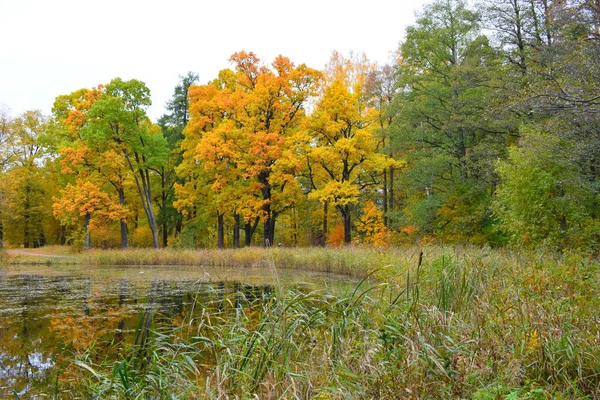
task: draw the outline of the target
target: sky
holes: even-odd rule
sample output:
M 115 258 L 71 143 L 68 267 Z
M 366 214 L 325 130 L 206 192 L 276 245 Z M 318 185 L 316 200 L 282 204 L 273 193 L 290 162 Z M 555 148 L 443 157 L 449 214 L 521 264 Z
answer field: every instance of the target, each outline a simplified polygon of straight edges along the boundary
M 11 115 L 15 116 L 27 110 L 38 109 L 49 115 L 56 96 L 106 83 L 116 77 L 126 80 L 134 78 L 145 82 L 151 92 L 153 105 L 147 111 L 154 121 L 165 112 L 165 104 L 172 95 L 180 76 L 192 71 L 199 75 L 201 85 L 217 77 L 219 70 L 231 67 L 228 58 L 239 50 L 253 51 L 264 63 L 270 64 L 280 53 L 295 62 L 319 69 L 324 67 L 335 49 L 343 54 L 364 52 L 370 60 L 384 64 L 403 38 L 406 26 L 414 24 L 415 14 L 429 0 L 296 0 L 230 0 L 226 1 L 188 0 L 102 0 L 0 0 L 0 106 L 9 107 Z

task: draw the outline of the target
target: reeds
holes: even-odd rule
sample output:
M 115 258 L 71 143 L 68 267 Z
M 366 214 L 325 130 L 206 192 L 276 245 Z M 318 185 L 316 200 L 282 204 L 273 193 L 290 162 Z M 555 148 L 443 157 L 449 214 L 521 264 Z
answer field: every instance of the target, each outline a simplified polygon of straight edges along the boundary
M 342 293 L 304 292 L 282 288 L 252 304 L 240 307 L 231 300 L 230 313 L 205 310 L 191 315 L 185 323 L 166 331 L 155 329 L 148 323 L 140 325 L 148 330 L 143 354 L 135 343 L 125 350 L 119 362 L 91 363 L 92 356 L 79 363 L 90 377 L 88 392 L 103 398 L 164 398 L 168 392 L 174 398 L 273 398 L 307 399 L 312 398 L 470 398 L 483 399 L 600 398 L 600 277 L 598 263 L 593 259 L 577 255 L 556 255 L 468 249 L 462 250 L 425 249 L 422 262 L 418 252 L 402 257 L 393 251 L 381 255 L 401 261 L 385 269 L 376 269 L 351 290 Z M 349 262 L 348 271 L 359 269 L 372 253 L 358 249 L 334 254 L 319 250 L 295 254 L 286 250 L 274 249 L 271 253 L 278 267 L 282 259 L 296 266 L 300 258 L 322 263 L 321 267 L 339 271 L 338 263 Z M 267 250 L 256 250 L 262 258 Z
M 304 270 L 335 273 L 358 277 L 362 276 L 373 268 L 378 268 L 387 265 L 405 265 L 419 249 L 392 249 L 385 251 L 364 247 L 351 247 L 334 249 L 330 248 L 266 248 L 251 247 L 240 249 L 205 249 L 196 251 L 190 250 L 164 249 L 157 250 L 145 249 L 109 250 L 95 250 L 84 252 L 79 255 L 79 262 L 86 265 L 173 265 L 238 267 L 242 268 L 265 267 L 274 264 L 279 268 Z

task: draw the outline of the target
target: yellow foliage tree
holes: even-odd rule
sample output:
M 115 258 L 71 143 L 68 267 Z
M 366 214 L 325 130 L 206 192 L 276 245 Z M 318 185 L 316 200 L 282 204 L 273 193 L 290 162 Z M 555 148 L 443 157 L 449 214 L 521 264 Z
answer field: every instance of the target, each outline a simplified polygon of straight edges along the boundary
M 378 209 L 373 201 L 368 201 L 365 206 L 360 220 L 355 223 L 358 233 L 361 234 L 362 242 L 377 247 L 388 247 L 390 242 L 391 234 L 384 224 L 383 215 L 382 211 Z
M 324 204 L 329 204 L 337 208 L 343 218 L 345 243 L 351 243 L 351 205 L 358 203 L 360 191 L 369 186 L 377 183 L 373 176 L 381 173 L 384 169 L 398 162 L 378 152 L 379 141 L 374 131 L 374 124 L 377 114 L 376 110 L 368 107 L 363 100 L 359 84 L 351 91 L 342 80 L 336 80 L 327 86 L 323 95 L 307 124 L 310 132 L 310 144 L 307 148 L 307 160 L 312 166 L 313 177 L 320 173 L 323 178 L 320 184 L 311 177 L 314 189 L 308 197 L 317 200 Z

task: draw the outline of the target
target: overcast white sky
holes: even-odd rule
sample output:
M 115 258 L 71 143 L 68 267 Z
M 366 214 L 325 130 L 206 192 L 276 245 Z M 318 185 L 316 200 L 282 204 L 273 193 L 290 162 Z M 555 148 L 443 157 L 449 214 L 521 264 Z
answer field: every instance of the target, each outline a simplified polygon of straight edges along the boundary
M 311 67 L 321 69 L 327 62 L 334 49 L 346 54 L 350 51 L 365 52 L 371 60 L 384 64 L 403 37 L 406 26 L 415 22 L 414 12 L 429 0 L 296 0 L 230 0 L 226 1 L 186 0 L 105 0 L 101 1 L 79 0 L 0 0 L 0 103 L 9 107 L 13 116 L 30 109 L 39 109 L 49 115 L 55 97 L 85 87 L 89 88 L 117 77 L 124 79 L 134 78 L 144 81 L 151 91 L 153 104 L 148 113 L 154 121 L 164 113 L 164 104 L 171 97 L 179 76 L 191 70 L 199 74 L 201 84 L 216 78 L 219 70 L 230 67 L 228 59 L 235 51 L 252 51 L 268 64 L 280 53 L 298 64 L 305 63 Z

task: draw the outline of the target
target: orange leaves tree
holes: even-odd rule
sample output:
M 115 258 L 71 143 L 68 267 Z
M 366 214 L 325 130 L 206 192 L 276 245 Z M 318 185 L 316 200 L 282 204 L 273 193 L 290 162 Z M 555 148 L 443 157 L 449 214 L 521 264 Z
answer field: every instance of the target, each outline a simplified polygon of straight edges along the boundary
M 81 223 L 83 218 L 83 229 L 84 241 L 83 245 L 85 249 L 90 249 L 90 232 L 100 227 L 105 226 L 111 221 L 124 219 L 126 215 L 126 209 L 119 204 L 111 201 L 109 195 L 101 190 L 102 189 L 88 181 L 78 179 L 75 185 L 68 184 L 61 192 L 61 198 L 53 198 L 54 202 L 53 206 L 54 214 L 64 226 L 75 226 Z
M 264 245 L 273 243 L 276 218 L 283 212 L 294 205 L 302 193 L 295 178 L 302 167 L 297 148 L 302 137 L 301 122 L 305 117 L 304 106 L 308 98 L 316 93 L 317 85 L 321 76 L 319 72 L 302 65 L 296 66 L 287 58 L 280 56 L 272 63 L 271 68 L 261 65 L 259 59 L 252 53 L 240 52 L 233 55 L 230 60 L 234 65 L 234 70 L 221 71 L 219 78 L 211 84 L 190 89 L 190 122 L 184 133 L 184 158 L 189 168 L 195 163 L 200 164 L 208 176 L 213 194 L 221 195 L 218 202 L 224 205 L 219 209 L 234 209 L 236 214 L 243 213 L 247 224 L 256 218 L 263 222 Z
M 61 146 L 60 171 L 67 180 L 76 185 L 86 184 L 101 187 L 108 185 L 114 189 L 121 209 L 126 211 L 126 187 L 129 186 L 130 176 L 124 161 L 120 155 L 117 146 L 109 141 L 91 141 L 85 134 L 85 130 L 89 123 L 89 113 L 94 103 L 104 95 L 105 87 L 101 85 L 92 89 L 81 89 L 66 95 L 58 96 L 54 102 L 53 111 L 54 124 L 57 134 L 63 138 L 63 142 Z M 123 212 L 120 221 L 121 248 L 128 248 L 128 236 L 127 221 L 125 217 L 127 213 Z M 64 226 L 68 228 L 74 228 L 75 224 L 67 224 L 67 219 L 59 218 Z M 115 195 L 110 195 L 108 190 L 104 187 L 103 192 L 109 196 L 109 201 L 113 204 Z M 77 176 L 77 183 L 72 182 L 73 176 Z M 110 220 L 103 218 L 101 222 L 108 223 Z

